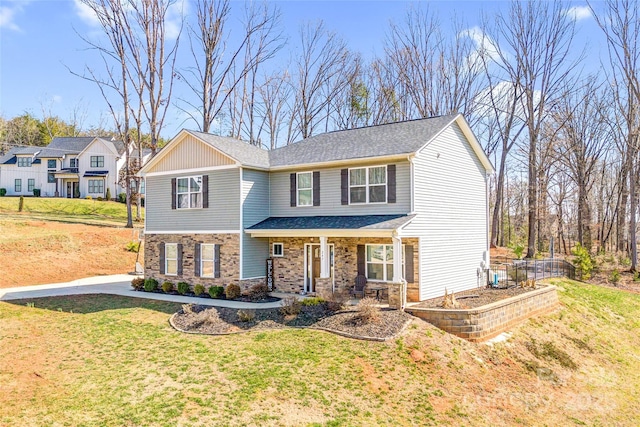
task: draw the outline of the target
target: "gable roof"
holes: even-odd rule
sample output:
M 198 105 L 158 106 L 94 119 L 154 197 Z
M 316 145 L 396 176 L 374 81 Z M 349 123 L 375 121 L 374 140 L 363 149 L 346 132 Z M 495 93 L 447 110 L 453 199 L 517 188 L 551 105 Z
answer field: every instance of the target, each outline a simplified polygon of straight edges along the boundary
M 17 155 L 34 155 L 43 149 L 43 147 L 35 146 L 23 146 L 19 147 L 14 147 L 9 150 L 6 154 L 0 157 L 0 164 L 16 164 L 16 159 L 15 161 Z
M 68 154 L 78 154 L 85 150 L 94 140 L 99 139 L 112 144 L 120 155 L 123 151 L 124 147 L 122 141 L 112 141 L 110 137 L 56 137 L 45 147 L 42 150 L 37 156 L 41 158 L 58 158 Z
M 168 154 L 166 148 L 177 142 L 182 132 L 187 132 L 235 161 L 242 166 L 266 169 L 283 169 L 325 163 L 346 162 L 353 160 L 375 159 L 394 156 L 399 157 L 416 154 L 452 124 L 457 123 L 486 170 L 493 171 L 493 166 L 475 137 L 468 124 L 461 114 L 451 114 L 436 117 L 412 120 L 330 132 L 310 137 L 301 141 L 269 151 L 234 138 L 226 137 L 190 130 L 182 130 L 163 151 Z M 143 175 L 155 165 L 161 156 L 157 156 L 140 170 Z

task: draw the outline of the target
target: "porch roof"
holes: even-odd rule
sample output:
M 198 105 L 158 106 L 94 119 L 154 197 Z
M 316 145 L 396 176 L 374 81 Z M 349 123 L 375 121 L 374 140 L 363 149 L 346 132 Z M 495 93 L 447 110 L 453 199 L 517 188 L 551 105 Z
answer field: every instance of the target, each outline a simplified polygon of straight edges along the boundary
M 391 236 L 393 232 L 410 222 L 416 215 L 397 214 L 395 215 L 369 215 L 347 216 L 314 216 L 292 217 L 271 217 L 249 228 L 245 232 L 257 237 L 317 236 L 322 235 L 337 237 L 380 236 Z
M 83 177 L 105 177 L 107 176 L 109 172 L 107 171 L 85 171 Z

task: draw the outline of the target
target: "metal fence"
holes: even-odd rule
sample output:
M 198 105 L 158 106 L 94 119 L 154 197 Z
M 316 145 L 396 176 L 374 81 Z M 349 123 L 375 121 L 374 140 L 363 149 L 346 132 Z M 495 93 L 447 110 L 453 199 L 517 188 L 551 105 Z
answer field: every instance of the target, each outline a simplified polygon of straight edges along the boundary
M 553 277 L 567 277 L 571 279 L 575 279 L 576 268 L 570 263 L 562 259 L 548 258 L 550 259 L 532 260 L 514 260 L 509 264 L 504 264 L 492 265 L 487 275 L 488 285 L 499 287 L 506 287 L 519 284 L 520 282 L 532 279 L 537 281 Z

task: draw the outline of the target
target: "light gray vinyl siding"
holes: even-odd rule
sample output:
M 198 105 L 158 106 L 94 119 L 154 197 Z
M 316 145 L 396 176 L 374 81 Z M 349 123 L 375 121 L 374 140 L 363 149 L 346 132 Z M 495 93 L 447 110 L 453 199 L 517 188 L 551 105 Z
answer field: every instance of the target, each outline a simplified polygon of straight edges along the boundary
M 199 174 L 184 174 L 153 176 L 146 176 L 146 232 L 178 231 L 187 233 L 191 231 L 236 231 L 240 229 L 240 169 L 225 169 L 223 170 L 205 172 L 209 177 L 209 209 L 171 209 L 171 179 L 186 176 L 201 175 Z
M 242 215 L 243 226 L 242 241 L 242 278 L 263 277 L 266 273 L 266 266 L 265 261 L 270 255 L 269 250 L 268 239 L 264 238 L 253 238 L 244 232 L 244 228 L 250 227 L 265 219 L 269 216 L 269 172 L 246 169 L 242 169 L 242 188 L 241 199 L 243 204 Z
M 415 209 L 417 216 L 405 230 L 404 234 L 420 237 L 420 300 L 444 295 L 445 286 L 448 292 L 455 292 L 478 287 L 477 269 L 481 266 L 487 248 L 487 203 L 485 181 L 485 170 L 476 155 L 467 142 L 458 125 L 454 124 L 446 130 L 419 153 L 414 162 Z
M 282 217 L 293 216 L 355 215 L 388 214 L 405 214 L 411 212 L 410 166 L 408 162 L 393 162 L 396 166 L 396 203 L 374 204 L 363 204 L 341 205 L 341 168 L 320 168 L 305 170 L 297 172 L 320 171 L 320 206 L 290 207 L 290 171 L 272 172 L 271 177 L 271 216 L 278 216 Z M 367 166 L 380 166 L 385 164 L 383 163 Z M 351 167 L 361 167 L 356 164 Z

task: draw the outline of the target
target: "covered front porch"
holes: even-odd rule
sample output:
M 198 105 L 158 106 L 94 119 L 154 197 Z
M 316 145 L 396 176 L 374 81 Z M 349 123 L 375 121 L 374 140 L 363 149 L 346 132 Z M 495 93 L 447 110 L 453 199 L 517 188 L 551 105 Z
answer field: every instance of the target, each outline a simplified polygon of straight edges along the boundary
M 410 222 L 413 216 L 407 215 L 376 215 L 372 216 L 270 218 L 246 230 L 252 237 L 267 238 L 274 269 L 273 280 L 274 288 L 280 291 L 325 296 L 338 294 L 348 296 L 353 287 L 357 276 L 361 275 L 366 278 L 365 294 L 387 299 L 389 284 L 404 284 L 411 300 L 418 295 L 418 238 L 402 236 L 402 227 Z

